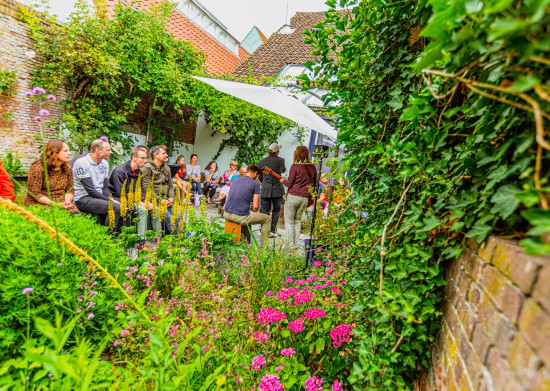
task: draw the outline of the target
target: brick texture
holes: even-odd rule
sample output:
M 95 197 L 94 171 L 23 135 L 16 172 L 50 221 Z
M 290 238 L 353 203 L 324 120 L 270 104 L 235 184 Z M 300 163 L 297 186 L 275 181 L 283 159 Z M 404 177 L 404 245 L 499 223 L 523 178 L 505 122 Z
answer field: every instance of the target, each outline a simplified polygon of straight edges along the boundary
M 431 366 L 415 384 L 415 390 L 514 390 L 537 391 L 550 390 L 550 257 L 536 257 L 526 255 L 521 247 L 511 241 L 491 237 L 481 246 L 471 243 L 460 258 L 453 261 L 448 265 L 446 274 L 447 284 L 442 305 L 442 327 L 433 344 Z
M 24 167 L 28 168 L 32 162 L 36 160 L 38 156 L 40 142 L 37 138 L 41 129 L 33 119 L 38 113 L 39 107 L 35 104 L 29 102 L 24 96 L 25 91 L 32 89 L 31 78 L 31 72 L 34 66 L 40 61 L 37 57 L 30 59 L 24 53 L 32 49 L 31 41 L 28 36 L 29 30 L 19 17 L 17 3 L 12 0 L 0 0 L 0 68 L 10 70 L 16 70 L 16 93 L 9 99 L 0 96 L 0 106 L 5 112 L 15 115 L 12 120 L 3 120 L 0 114 L 0 154 L 4 154 L 9 150 L 13 150 L 21 160 Z M 59 105 L 55 103 L 50 103 L 45 106 L 51 113 L 50 119 L 60 119 L 61 115 Z M 51 138 L 55 130 L 43 123 L 46 138 Z M 59 99 L 63 99 L 66 94 L 61 90 L 56 94 Z

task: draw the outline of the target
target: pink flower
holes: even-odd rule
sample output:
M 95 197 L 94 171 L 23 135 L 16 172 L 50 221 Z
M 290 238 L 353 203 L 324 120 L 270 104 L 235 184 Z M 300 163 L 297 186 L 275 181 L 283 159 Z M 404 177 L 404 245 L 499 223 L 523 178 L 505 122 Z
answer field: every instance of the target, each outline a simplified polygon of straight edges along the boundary
M 280 372 L 284 367 L 284 363 L 281 363 L 281 364 L 277 366 L 275 370 L 276 372 Z
M 290 357 L 294 356 L 295 354 L 295 349 L 291 347 L 289 348 L 282 349 L 281 354 L 281 356 Z
M 332 391 L 343 391 L 343 388 L 341 384 L 338 380 L 334 380 L 334 381 L 332 385 Z
M 269 323 L 275 323 L 287 318 L 287 315 L 271 307 L 268 307 L 261 309 L 258 315 L 258 320 L 261 325 Z
M 54 101 L 56 101 L 57 100 L 55 96 L 53 94 L 49 94 L 47 97 L 47 100 Z
M 35 94 L 31 91 L 26 91 L 24 94 L 25 97 L 30 97 L 34 95 Z
M 35 116 L 37 117 L 34 117 L 34 121 L 37 122 L 41 122 L 42 120 L 43 119 L 39 116 Z
M 22 294 L 24 295 L 28 295 L 33 292 L 33 288 L 27 287 L 22 290 Z
M 50 112 L 46 109 L 40 109 L 39 111 L 39 115 L 42 116 L 49 116 L 50 114 Z
M 286 289 L 281 289 L 281 290 L 276 296 L 279 301 L 285 301 L 292 297 L 294 295 L 300 292 L 300 290 L 298 288 L 294 287 Z
M 98 138 L 106 142 L 109 142 L 109 140 L 107 136 L 101 136 Z
M 322 266 L 323 262 L 322 264 L 322 261 L 318 260 L 315 260 L 313 263 L 314 267 L 318 267 Z
M 262 391 L 283 391 L 285 387 L 280 383 L 280 379 L 279 377 L 272 374 L 268 374 L 264 376 L 263 376 L 260 383 L 259 388 Z
M 313 293 L 310 292 L 312 291 L 302 291 L 294 297 L 294 302 L 297 304 L 302 304 L 310 302 L 313 298 Z
M 32 92 L 34 95 L 39 94 L 46 94 L 46 92 L 43 88 L 39 87 L 34 87 L 32 91 Z
M 118 344 L 118 342 L 116 339 L 113 343 L 113 347 L 115 347 L 116 348 Z
M 265 296 L 268 297 L 275 295 L 274 294 L 274 292 L 270 291 L 266 293 Z
M 294 279 L 290 276 L 287 276 L 285 279 L 286 282 L 290 284 L 292 284 L 293 280 Z
M 333 285 L 330 289 L 331 293 L 338 295 L 342 294 L 342 290 L 340 286 L 338 285 Z
M 305 390 L 308 391 L 322 391 L 322 385 L 323 381 L 322 379 L 315 376 L 310 376 L 305 382 Z
M 314 320 L 318 318 L 323 318 L 327 316 L 326 312 L 318 308 L 312 308 L 305 311 L 304 315 L 307 319 L 312 320 Z
M 345 342 L 350 342 L 351 340 L 352 326 L 345 324 L 340 324 L 331 331 L 330 331 L 329 335 L 332 340 L 332 344 L 334 348 L 340 347 Z
M 121 335 L 120 333 L 121 337 L 122 337 L 126 336 L 129 332 L 129 330 L 127 329 L 122 329 L 121 331 Z
M 303 318 L 297 318 L 297 319 L 288 323 L 288 326 L 291 331 L 295 333 L 299 333 L 303 331 L 304 326 L 304 322 Z
M 267 333 L 265 332 L 256 332 L 258 333 L 254 333 L 253 338 L 258 341 L 261 342 L 266 342 L 269 338 Z
M 262 355 L 258 355 L 252 358 L 251 366 L 252 370 L 259 370 L 266 365 L 266 361 L 264 356 Z

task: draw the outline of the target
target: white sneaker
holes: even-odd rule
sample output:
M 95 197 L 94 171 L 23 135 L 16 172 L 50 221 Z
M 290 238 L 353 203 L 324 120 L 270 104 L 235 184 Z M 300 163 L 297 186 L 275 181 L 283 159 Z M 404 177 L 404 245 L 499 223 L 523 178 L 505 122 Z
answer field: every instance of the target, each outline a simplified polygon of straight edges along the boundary
M 270 232 L 269 237 L 272 238 L 277 238 L 280 236 L 276 233 L 272 232 Z

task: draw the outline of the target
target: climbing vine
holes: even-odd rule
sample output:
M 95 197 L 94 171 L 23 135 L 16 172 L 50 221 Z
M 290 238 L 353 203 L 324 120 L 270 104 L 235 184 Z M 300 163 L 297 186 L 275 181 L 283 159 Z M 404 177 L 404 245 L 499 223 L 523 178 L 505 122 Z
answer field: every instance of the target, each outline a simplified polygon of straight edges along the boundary
M 0 69 L 0 110 L 2 113 L 2 120 L 9 120 L 13 119 L 13 114 L 9 112 L 8 105 L 9 107 L 9 101 L 12 95 L 15 93 L 16 71 L 12 71 L 5 69 Z
M 547 55 L 550 50 L 548 0 L 425 0 L 388 3 L 375 0 L 343 0 L 338 2 L 345 10 L 336 11 L 336 0 L 329 0 L 328 18 L 307 35 L 321 61 L 308 65 L 312 72 L 311 78 L 303 77 L 305 84 L 327 86 L 332 91 L 325 101 L 340 103 L 333 108 L 340 131 L 338 141 L 347 154 L 353 193 L 350 209 L 341 215 L 342 226 L 355 228 L 346 230 L 355 245 L 356 273 L 350 284 L 362 294 L 353 309 L 359 315 L 357 359 L 349 379 L 356 389 L 411 389 L 420 371 L 429 365 L 431 343 L 439 326 L 439 311 L 446 261 L 458 257 L 469 239 L 481 242 L 490 234 L 499 234 L 520 239 L 530 253 L 549 252 L 550 213 L 548 209 L 549 152 L 545 125 L 550 117 L 549 59 Z
M 66 24 L 58 25 L 53 16 L 38 14 L 25 8 L 21 10 L 30 29 L 37 54 L 43 59 L 33 74 L 34 83 L 53 91 L 62 86 L 66 94 L 62 118 L 57 127 L 65 134 L 69 133 L 68 140 L 75 149 L 86 149 L 90 141 L 104 134 L 116 142 L 120 142 L 126 151 L 134 141 L 126 131 L 126 125 L 134 123 L 146 124 L 140 131 L 148 135 L 153 144 L 171 144 L 186 121 L 194 122 L 202 110 L 214 131 L 229 132 L 231 137 L 226 143 L 239 146 L 238 159 L 244 162 L 254 161 L 256 156 L 249 146 L 251 141 L 258 145 L 276 140 L 282 130 L 292 127 L 292 123 L 262 109 L 220 93 L 191 77 L 205 73 L 204 54 L 187 42 L 175 39 L 166 27 L 174 5 L 167 2 L 138 11 L 131 7 L 120 5 L 114 6 L 114 14 L 109 16 L 104 4 L 98 3 L 93 11 L 82 2 L 78 2 L 74 13 Z M 254 80 L 246 80 L 257 84 L 261 82 Z

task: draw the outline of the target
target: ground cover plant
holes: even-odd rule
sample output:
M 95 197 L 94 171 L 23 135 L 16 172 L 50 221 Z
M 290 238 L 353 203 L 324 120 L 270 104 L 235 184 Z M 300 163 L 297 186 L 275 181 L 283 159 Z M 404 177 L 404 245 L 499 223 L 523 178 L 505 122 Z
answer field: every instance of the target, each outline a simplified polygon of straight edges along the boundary
M 302 78 L 305 85 L 320 85 L 330 90 L 327 102 L 339 102 L 331 110 L 338 122 L 340 146 L 348 153 L 345 159 L 350 168 L 349 178 L 354 189 L 350 204 L 340 220 L 341 226 L 353 227 L 348 238 L 355 253 L 355 275 L 349 282 L 361 296 L 354 308 L 361 320 L 354 331 L 361 339 L 357 361 L 349 379 L 356 389 L 411 389 L 420 371 L 428 365 L 429 347 L 439 326 L 439 304 L 446 260 L 459 256 L 468 240 L 482 241 L 492 232 L 520 239 L 529 253 L 548 253 L 548 215 L 548 151 L 547 132 L 550 107 L 548 80 L 550 42 L 548 38 L 549 1 L 473 1 L 437 0 L 407 1 L 389 3 L 375 0 L 329 2 L 328 18 L 307 35 L 320 61 L 308 65 L 312 76 Z

